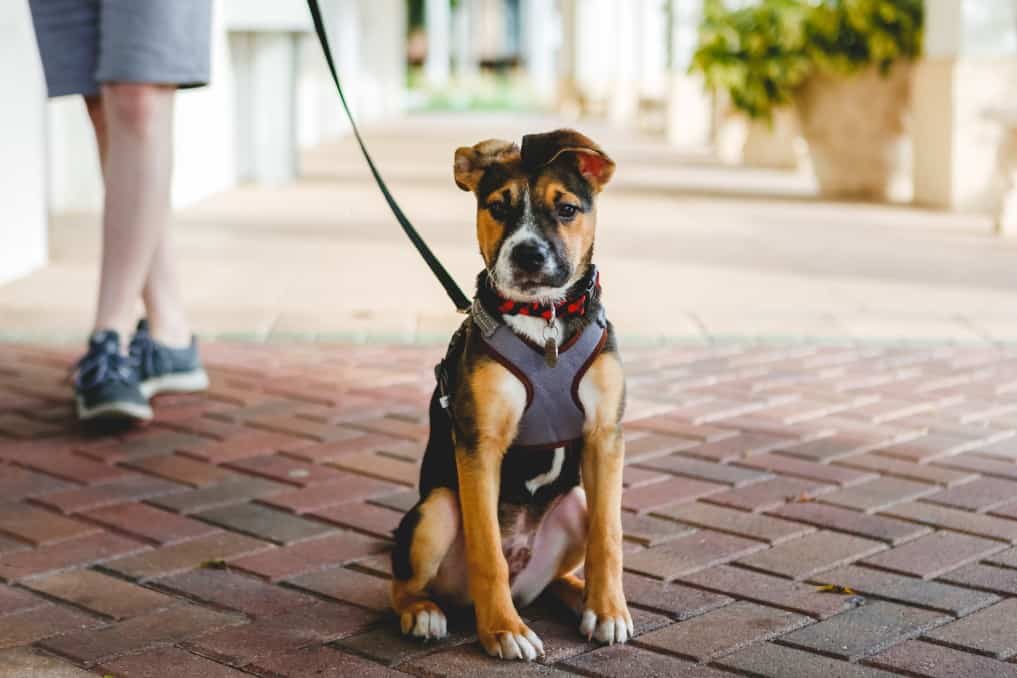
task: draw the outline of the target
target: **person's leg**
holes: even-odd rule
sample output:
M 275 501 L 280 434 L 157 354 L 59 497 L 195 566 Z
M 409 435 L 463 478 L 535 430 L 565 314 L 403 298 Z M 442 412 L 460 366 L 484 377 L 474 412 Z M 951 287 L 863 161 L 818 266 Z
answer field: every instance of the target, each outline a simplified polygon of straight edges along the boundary
M 83 97 L 88 115 L 92 125 L 95 134 L 101 169 L 105 177 L 105 167 L 108 143 L 107 134 L 107 129 L 102 99 L 101 95 L 87 95 Z
M 172 124 L 175 87 L 128 83 L 107 83 L 102 85 L 102 110 L 104 114 L 106 142 L 103 165 L 106 187 L 103 220 L 103 247 L 99 296 L 95 320 L 95 330 L 113 329 L 122 337 L 128 336 L 134 324 L 135 305 L 142 293 L 169 220 L 169 202 L 172 165 Z

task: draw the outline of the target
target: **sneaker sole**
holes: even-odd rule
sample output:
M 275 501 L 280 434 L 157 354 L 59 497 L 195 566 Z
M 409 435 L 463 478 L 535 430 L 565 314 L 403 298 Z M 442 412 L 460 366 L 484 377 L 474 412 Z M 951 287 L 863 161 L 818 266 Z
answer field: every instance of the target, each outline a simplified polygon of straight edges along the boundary
M 148 379 L 140 383 L 140 389 L 145 398 L 151 398 L 162 393 L 182 393 L 204 391 L 209 387 L 209 379 L 204 369 L 199 368 L 188 372 L 176 373 Z
M 132 402 L 118 401 L 103 403 L 90 408 L 86 406 L 82 398 L 78 396 L 76 400 L 78 420 L 85 421 L 100 419 L 150 421 L 153 417 L 153 412 L 150 406 Z

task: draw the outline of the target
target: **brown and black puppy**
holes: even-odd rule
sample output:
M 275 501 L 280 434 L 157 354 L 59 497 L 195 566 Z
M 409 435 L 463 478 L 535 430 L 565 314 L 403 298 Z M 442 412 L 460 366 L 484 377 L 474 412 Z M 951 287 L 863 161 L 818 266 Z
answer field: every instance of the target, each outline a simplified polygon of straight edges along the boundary
M 427 639 L 446 636 L 446 616 L 436 601 L 474 605 L 479 641 L 490 655 L 531 660 L 544 653 L 541 640 L 524 624 L 517 611 L 548 588 L 578 614 L 581 634 L 605 643 L 624 642 L 634 634 L 622 587 L 621 491 L 624 450 L 621 425 L 626 390 L 613 330 L 599 301 L 599 276 L 592 264 L 598 194 L 614 173 L 614 163 L 595 143 L 575 131 L 561 130 L 524 137 L 521 149 L 508 141 L 492 140 L 456 150 L 454 170 L 456 185 L 477 195 L 477 237 L 484 263 L 472 312 L 455 336 L 437 373 L 439 382 L 431 402 L 431 430 L 421 469 L 419 503 L 406 514 L 395 533 L 391 598 L 404 633 Z M 585 582 L 572 573 L 585 563 Z

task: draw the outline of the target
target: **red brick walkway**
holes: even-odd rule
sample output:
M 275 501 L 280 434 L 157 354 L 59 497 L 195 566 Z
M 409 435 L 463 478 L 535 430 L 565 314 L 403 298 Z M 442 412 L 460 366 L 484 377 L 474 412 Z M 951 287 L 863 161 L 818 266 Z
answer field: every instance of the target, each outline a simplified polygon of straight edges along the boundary
M 415 499 L 413 485 L 426 431 L 425 410 L 437 348 L 219 345 L 206 347 L 215 383 L 207 397 L 162 398 L 154 425 L 119 435 L 82 433 L 73 422 L 64 381 L 73 352 L 39 347 L 0 346 L 0 676 L 267 676 L 510 675 L 867 676 L 1017 676 L 1017 520 L 1017 352 L 942 348 L 682 348 L 631 353 L 625 506 L 627 591 L 639 637 L 628 646 L 599 649 L 580 640 L 575 621 L 548 602 L 523 611 L 549 652 L 540 665 L 499 664 L 480 655 L 466 615 L 447 642 L 425 645 L 401 639 L 386 603 L 388 533 Z

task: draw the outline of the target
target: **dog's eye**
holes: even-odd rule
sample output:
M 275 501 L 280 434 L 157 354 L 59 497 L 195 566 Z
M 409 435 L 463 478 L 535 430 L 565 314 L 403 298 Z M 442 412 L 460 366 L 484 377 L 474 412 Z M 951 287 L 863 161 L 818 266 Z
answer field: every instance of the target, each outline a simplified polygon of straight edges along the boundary
M 503 202 L 495 202 L 487 205 L 487 208 L 492 217 L 497 220 L 503 220 L 509 215 L 509 207 L 507 203 Z
M 559 218 L 564 221 L 568 221 L 573 219 L 578 211 L 576 206 L 569 204 L 562 204 L 557 207 L 557 214 Z

